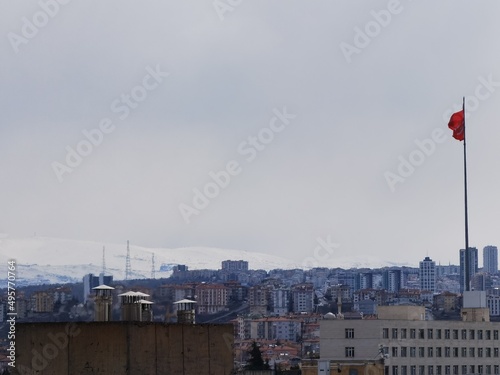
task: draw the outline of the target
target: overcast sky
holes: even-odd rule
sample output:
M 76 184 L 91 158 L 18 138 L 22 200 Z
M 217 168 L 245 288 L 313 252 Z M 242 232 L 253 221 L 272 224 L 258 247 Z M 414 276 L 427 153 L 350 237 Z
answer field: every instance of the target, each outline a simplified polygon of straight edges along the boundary
M 500 5 L 499 1 L 296 1 L 231 0 L 209 1 L 42 1 L 0 2 L 0 111 L 0 232 L 15 237 L 42 236 L 134 244 L 155 247 L 206 246 L 264 252 L 300 261 L 312 256 L 321 239 L 339 244 L 326 263 L 334 264 L 335 257 L 368 256 L 416 265 L 427 255 L 441 264 L 458 263 L 458 250 L 464 247 L 463 147 L 446 126 L 450 115 L 461 107 L 462 96 L 467 96 L 467 140 L 469 187 L 470 245 L 481 249 L 488 244 L 500 245 L 500 140 L 500 50 L 498 46 Z

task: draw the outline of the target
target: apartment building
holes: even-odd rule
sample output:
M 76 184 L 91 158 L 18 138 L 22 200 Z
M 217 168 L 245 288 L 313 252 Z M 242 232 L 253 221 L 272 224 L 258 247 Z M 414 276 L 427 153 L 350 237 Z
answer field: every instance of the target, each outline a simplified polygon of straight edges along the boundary
M 228 300 L 229 296 L 228 289 L 226 286 L 219 284 L 198 284 L 195 289 L 197 306 L 197 312 L 200 314 L 212 314 L 228 310 Z
M 379 307 L 379 319 L 344 320 L 340 319 L 325 319 L 320 322 L 321 338 L 321 359 L 339 362 L 345 360 L 367 361 L 379 358 L 384 360 L 386 375 L 433 375 L 500 374 L 500 342 L 499 337 L 500 323 L 485 321 L 444 321 L 424 320 L 425 312 L 424 307 L 410 306 L 384 306 L 382 315 Z
M 46 291 L 37 291 L 32 294 L 31 299 L 31 304 L 34 312 L 43 313 L 52 312 L 54 308 L 54 296 L 52 292 Z
M 292 287 L 292 291 L 293 311 L 297 313 L 305 312 L 309 313 L 313 312 L 314 306 L 314 288 L 312 284 L 308 283 L 303 283 L 301 284 L 297 284 Z

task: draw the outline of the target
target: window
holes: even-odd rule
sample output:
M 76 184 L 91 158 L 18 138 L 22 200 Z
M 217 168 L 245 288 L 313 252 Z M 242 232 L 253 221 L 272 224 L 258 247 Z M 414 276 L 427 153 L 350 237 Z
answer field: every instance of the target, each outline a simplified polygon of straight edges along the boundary
M 349 358 L 353 358 L 355 353 L 354 352 L 354 347 L 345 347 L 345 357 Z
M 401 365 L 401 375 L 408 375 L 407 372 L 407 366 L 403 365 L 402 367 Z
M 398 366 L 392 366 L 392 375 L 398 375 Z
M 475 332 L 472 328 L 470 331 L 469 329 L 469 338 L 470 340 L 474 340 L 475 338 Z
M 453 332 L 453 338 L 454 340 L 458 340 L 459 336 L 458 334 L 458 330 L 456 329 L 454 329 Z
M 498 330 L 494 330 L 493 333 L 493 338 L 494 340 L 498 340 Z
M 419 375 L 425 375 L 425 366 L 421 365 L 419 367 Z
M 406 339 L 407 337 L 407 329 L 401 329 L 401 339 Z
M 401 357 L 407 357 L 407 347 L 401 347 Z
M 487 340 L 491 340 L 491 330 L 486 330 L 486 338 Z
M 419 357 L 425 357 L 425 347 L 419 347 Z
M 470 365 L 469 369 L 470 367 L 470 374 L 475 374 L 475 365 Z
M 419 329 L 419 339 L 423 339 L 425 338 L 424 335 L 424 329 Z
M 479 357 L 483 357 L 483 348 L 478 348 L 477 352 L 477 356 Z M 482 373 L 481 371 L 480 373 Z
M 397 339 L 398 337 L 398 330 L 397 328 L 393 328 L 392 331 L 392 339 Z
M 483 330 L 478 330 L 477 332 L 477 336 L 478 340 L 482 340 L 483 338 Z
M 442 375 L 442 367 L 441 365 L 437 365 L 436 368 L 436 375 Z
M 455 358 L 459 356 L 459 348 L 455 347 L 453 349 L 453 357 L 455 357 Z
M 449 357 L 447 358 L 451 357 L 451 348 L 449 347 L 445 347 L 445 357 Z
M 461 332 L 461 336 L 462 340 L 467 340 L 467 333 L 466 329 L 462 329 Z
M 445 375 L 451 375 L 451 367 L 452 366 L 449 365 L 445 366 Z
M 467 348 L 461 348 L 461 357 L 467 357 Z
M 461 368 L 461 373 L 465 375 L 466 373 L 467 375 L 467 365 L 462 365 Z
M 459 373 L 458 369 L 459 369 L 458 365 L 454 365 L 453 368 L 453 375 L 458 375 Z
M 427 339 L 433 339 L 433 329 L 428 329 L 427 332 Z
M 384 339 L 388 339 L 389 337 L 389 329 L 387 328 L 383 328 L 383 335 L 382 335 Z
M 434 373 L 434 367 L 431 365 L 429 365 L 428 368 L 428 375 L 433 375 Z
M 498 365 L 494 365 L 494 373 L 495 375 L 499 375 L 500 373 L 500 366 Z
M 348 339 L 353 339 L 354 337 L 354 329 L 352 328 L 346 328 L 345 331 L 345 338 Z
M 442 357 L 442 349 L 441 347 L 437 347 L 436 350 L 436 357 Z
M 478 370 L 477 368 L 478 374 L 483 374 L 483 365 L 478 365 Z
M 442 339 L 442 330 L 440 329 L 436 329 L 436 339 Z
M 491 365 L 486 365 L 486 373 L 487 375 L 491 375 Z
M 445 339 L 449 339 L 451 338 L 450 331 L 449 329 L 445 329 L 444 333 L 445 337 Z
M 433 357 L 433 347 L 429 347 L 427 348 L 428 350 L 427 357 Z
M 391 353 L 392 355 L 392 357 L 398 357 L 398 347 L 392 347 Z
M 410 375 L 416 375 L 416 367 L 417 366 L 414 365 L 410 366 Z
M 410 329 L 410 339 L 415 339 L 416 337 L 416 329 Z
M 491 348 L 487 347 L 489 348 L 486 348 L 486 357 L 489 357 L 487 358 L 491 357 Z
M 494 348 L 494 357 L 499 357 L 499 348 Z
M 410 357 L 416 357 L 416 347 L 410 347 Z
M 471 357 L 475 357 L 475 349 L 474 347 L 470 347 L 469 350 L 469 356 Z

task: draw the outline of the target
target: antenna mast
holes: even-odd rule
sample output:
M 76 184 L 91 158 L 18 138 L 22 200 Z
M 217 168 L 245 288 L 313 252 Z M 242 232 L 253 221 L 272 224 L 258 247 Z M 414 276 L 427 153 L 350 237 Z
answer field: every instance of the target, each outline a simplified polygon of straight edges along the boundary
M 151 279 L 155 279 L 155 256 L 153 252 L 152 257 L 152 262 L 151 275 Z
M 102 263 L 102 273 L 104 276 L 106 272 L 105 255 L 105 246 L 103 246 Z
M 127 240 L 127 246 L 126 263 L 125 276 L 125 280 L 129 280 L 131 276 L 131 270 L 130 255 L 129 240 Z

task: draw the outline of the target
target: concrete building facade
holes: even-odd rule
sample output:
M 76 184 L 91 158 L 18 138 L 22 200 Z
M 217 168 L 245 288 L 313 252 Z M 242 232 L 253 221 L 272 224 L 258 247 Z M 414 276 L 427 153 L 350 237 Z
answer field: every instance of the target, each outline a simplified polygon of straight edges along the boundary
M 384 360 L 387 375 L 433 375 L 500 374 L 500 323 L 463 321 L 442 321 L 421 320 L 423 310 L 411 312 L 411 307 L 406 311 L 399 309 L 397 314 L 388 313 L 384 319 L 334 320 L 324 320 L 320 321 L 321 337 L 321 359 L 334 361 L 351 360 L 366 361 L 380 358 Z
M 77 323 L 26 323 L 17 325 L 16 340 L 16 367 L 10 371 L 14 375 L 28 374 L 47 375 L 169 375 L 173 374 L 196 375 L 230 375 L 233 370 L 233 325 L 196 325 L 125 322 L 79 322 Z

